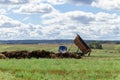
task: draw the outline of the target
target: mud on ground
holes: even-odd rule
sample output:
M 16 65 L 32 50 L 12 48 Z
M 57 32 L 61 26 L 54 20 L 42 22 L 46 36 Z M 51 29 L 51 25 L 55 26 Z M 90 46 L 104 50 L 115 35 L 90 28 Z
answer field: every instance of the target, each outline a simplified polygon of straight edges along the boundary
M 79 53 L 73 53 L 69 52 L 63 53 L 56 53 L 43 50 L 35 50 L 30 52 L 26 50 L 21 50 L 23 51 L 8 51 L 0 52 L 0 59 L 11 58 L 21 59 L 22 58 L 71 58 L 80 59 L 81 58 L 81 54 Z

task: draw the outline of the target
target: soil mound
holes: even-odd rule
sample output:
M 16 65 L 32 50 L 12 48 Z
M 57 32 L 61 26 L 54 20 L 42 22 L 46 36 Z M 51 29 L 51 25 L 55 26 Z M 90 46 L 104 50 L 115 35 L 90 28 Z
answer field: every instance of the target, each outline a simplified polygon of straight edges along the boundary
M 6 57 L 4 54 L 0 54 L 0 59 L 5 59 Z
M 3 58 L 7 58 L 5 57 L 10 58 L 15 58 L 19 59 L 24 58 L 73 58 L 80 59 L 81 58 L 81 54 L 77 53 L 72 53 L 68 52 L 64 53 L 56 53 L 43 50 L 35 50 L 30 52 L 25 50 L 21 50 L 23 51 L 9 51 L 1 52 L 0 55 L 0 59 Z

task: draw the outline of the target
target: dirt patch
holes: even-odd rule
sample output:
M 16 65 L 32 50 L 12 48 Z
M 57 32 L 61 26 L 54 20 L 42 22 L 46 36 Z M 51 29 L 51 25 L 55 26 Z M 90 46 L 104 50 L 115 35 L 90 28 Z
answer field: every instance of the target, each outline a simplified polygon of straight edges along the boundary
M 0 54 L 0 59 L 5 59 L 6 57 L 4 54 Z
M 79 53 L 72 53 L 68 52 L 64 53 L 56 53 L 43 50 L 35 50 L 30 52 L 25 50 L 21 50 L 23 51 L 5 51 L 0 53 L 0 59 L 3 58 L 15 58 L 19 59 L 24 58 L 71 58 L 80 59 L 81 58 L 81 54 Z

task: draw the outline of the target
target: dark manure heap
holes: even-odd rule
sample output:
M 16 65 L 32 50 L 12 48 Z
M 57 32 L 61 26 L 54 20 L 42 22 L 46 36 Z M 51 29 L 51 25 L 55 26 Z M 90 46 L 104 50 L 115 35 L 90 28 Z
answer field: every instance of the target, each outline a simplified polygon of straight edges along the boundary
M 23 51 L 8 51 L 0 52 L 0 59 L 11 58 L 21 59 L 28 58 L 71 58 L 80 59 L 81 58 L 81 54 L 79 53 L 72 53 L 68 52 L 64 53 L 56 53 L 43 50 L 35 50 L 30 52 L 25 50 L 21 50 Z

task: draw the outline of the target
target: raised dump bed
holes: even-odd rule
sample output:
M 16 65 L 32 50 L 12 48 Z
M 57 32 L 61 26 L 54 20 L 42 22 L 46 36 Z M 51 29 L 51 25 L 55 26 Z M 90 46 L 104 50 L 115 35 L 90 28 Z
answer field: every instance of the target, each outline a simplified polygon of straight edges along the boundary
M 88 52 L 88 56 L 90 56 L 91 50 L 88 46 L 78 34 L 77 35 L 74 40 L 75 45 L 81 50 L 83 54 L 87 54 Z

